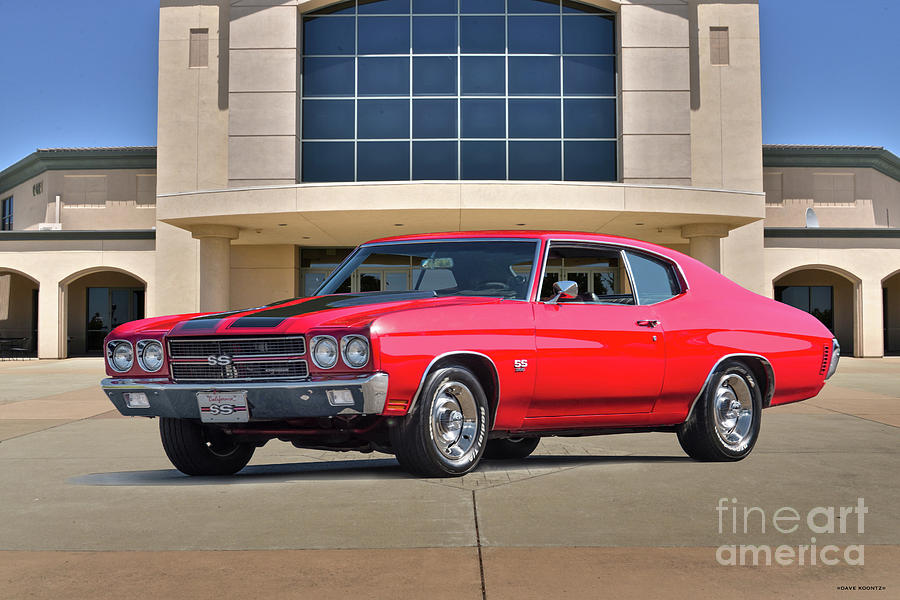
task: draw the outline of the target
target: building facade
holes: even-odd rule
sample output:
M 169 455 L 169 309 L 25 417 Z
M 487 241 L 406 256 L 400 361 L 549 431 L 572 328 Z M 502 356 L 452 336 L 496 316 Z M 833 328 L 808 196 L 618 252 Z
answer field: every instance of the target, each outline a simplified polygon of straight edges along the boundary
M 126 315 L 225 310 L 310 293 L 353 246 L 368 239 L 401 233 L 498 229 L 571 229 L 635 237 L 675 248 L 698 258 L 753 291 L 777 297 L 818 314 L 857 356 L 878 356 L 895 345 L 900 317 L 884 307 L 897 305 L 900 258 L 896 222 L 900 217 L 897 158 L 888 152 L 862 149 L 821 150 L 817 162 L 803 163 L 812 148 L 761 148 L 758 6 L 754 0 L 705 1 L 685 0 L 512 0 L 204 1 L 162 0 L 160 10 L 158 142 L 154 168 L 123 162 L 141 149 L 94 150 L 94 166 L 48 159 L 85 151 L 39 151 L 0 174 L 0 200 L 10 196 L 12 233 L 0 233 L 0 338 L 31 337 L 37 312 L 37 352 L 46 358 L 94 352 L 95 337 Z M 378 265 L 353 281 L 356 290 L 387 289 L 409 275 L 396 265 Z M 819 216 L 821 228 L 806 227 L 808 207 Z M 3 281 L 7 281 L 7 319 L 3 320 Z M 32 193 L 42 177 L 46 189 Z

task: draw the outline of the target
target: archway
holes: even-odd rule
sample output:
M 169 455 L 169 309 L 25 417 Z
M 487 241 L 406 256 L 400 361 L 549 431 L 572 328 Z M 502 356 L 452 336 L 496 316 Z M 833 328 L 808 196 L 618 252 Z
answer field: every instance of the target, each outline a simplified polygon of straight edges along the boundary
M 859 303 L 857 299 L 859 282 L 853 275 L 836 268 L 823 265 L 811 265 L 793 269 L 781 275 L 774 280 L 775 299 L 810 313 L 814 315 L 833 332 L 841 347 L 842 354 L 852 356 L 857 346 L 857 335 L 859 320 Z
M 882 286 L 884 341 L 884 355 L 900 355 L 900 269 L 882 280 Z
M 74 274 L 63 280 L 60 285 L 64 299 L 63 311 L 65 318 L 61 328 L 66 350 L 66 356 L 99 356 L 103 354 L 103 340 L 108 333 L 117 326 L 128 321 L 144 318 L 146 282 L 132 273 L 111 267 L 99 267 Z
M 25 273 L 0 266 L 0 358 L 33 357 L 37 355 L 38 306 L 39 282 Z

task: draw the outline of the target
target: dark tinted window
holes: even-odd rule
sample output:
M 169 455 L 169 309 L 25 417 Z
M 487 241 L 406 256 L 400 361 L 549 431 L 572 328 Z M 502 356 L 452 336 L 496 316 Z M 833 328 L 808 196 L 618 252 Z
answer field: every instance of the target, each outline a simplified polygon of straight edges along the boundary
M 354 173 L 354 142 L 310 142 L 304 144 L 302 160 L 303 180 L 312 182 L 353 181 Z
M 359 181 L 389 181 L 409 179 L 409 142 L 359 142 L 358 147 L 358 170 L 357 177 Z
M 407 165 L 377 173 L 406 173 L 407 180 L 445 178 L 455 172 L 457 178 L 592 181 L 614 181 L 618 178 L 615 15 L 609 10 L 569 0 L 360 0 L 337 3 L 303 13 L 301 18 L 303 47 L 301 90 L 301 155 L 307 154 L 302 144 L 344 140 L 353 143 L 352 164 L 326 168 L 327 173 L 317 172 L 320 161 L 303 159 L 302 181 L 327 181 L 329 177 L 352 174 L 351 180 L 376 177 L 374 171 L 361 170 L 360 143 L 380 141 L 405 142 Z M 333 147 L 334 156 L 348 156 L 345 147 Z M 388 155 L 402 157 L 398 149 Z
M 666 261 L 640 253 L 626 251 L 637 291 L 639 303 L 644 305 L 656 303 L 675 296 L 681 293 L 679 281 L 673 266 Z

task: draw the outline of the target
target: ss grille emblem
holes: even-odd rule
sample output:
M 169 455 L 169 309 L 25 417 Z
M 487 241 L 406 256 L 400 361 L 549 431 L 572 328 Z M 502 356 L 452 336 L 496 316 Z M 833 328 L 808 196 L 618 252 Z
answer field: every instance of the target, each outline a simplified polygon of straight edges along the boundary
M 227 355 L 223 355 L 217 356 L 213 355 L 207 357 L 208 364 L 211 366 L 227 366 L 233 363 L 233 358 Z

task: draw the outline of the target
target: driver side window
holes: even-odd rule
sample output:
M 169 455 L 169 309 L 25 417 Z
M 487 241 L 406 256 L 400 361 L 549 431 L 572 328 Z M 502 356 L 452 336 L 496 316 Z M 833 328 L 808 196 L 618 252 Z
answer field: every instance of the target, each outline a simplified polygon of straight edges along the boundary
M 620 250 L 585 245 L 565 246 L 553 245 L 550 249 L 540 295 L 540 301 L 545 302 L 554 297 L 553 284 L 563 280 L 573 281 L 578 284 L 578 297 L 560 302 L 577 303 L 610 304 L 635 304 L 634 298 L 626 269 Z

